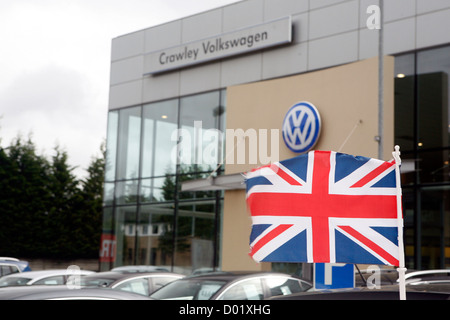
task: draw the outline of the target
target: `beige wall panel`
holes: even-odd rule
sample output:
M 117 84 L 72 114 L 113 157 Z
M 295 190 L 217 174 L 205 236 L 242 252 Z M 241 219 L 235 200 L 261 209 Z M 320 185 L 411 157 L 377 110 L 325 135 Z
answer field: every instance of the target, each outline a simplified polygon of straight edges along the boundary
M 319 111 L 322 121 L 322 132 L 314 150 L 331 150 L 356 155 L 378 158 L 378 144 L 374 138 L 378 133 L 378 58 L 374 58 L 333 68 L 285 78 L 230 87 L 227 91 L 227 129 L 256 129 L 280 129 L 278 143 L 279 160 L 291 158 L 297 155 L 289 150 L 284 143 L 281 132 L 282 122 L 287 111 L 297 102 L 308 101 L 315 105 Z M 225 195 L 223 233 L 222 266 L 223 270 L 256 270 L 267 269 L 267 264 L 255 264 L 248 255 L 249 249 L 248 243 L 251 224 L 245 201 L 245 191 L 227 191 Z M 393 102 L 394 98 L 393 80 L 394 76 L 394 57 L 385 57 L 384 120 L 384 158 L 389 161 L 393 148 L 394 116 Z M 262 164 L 257 156 L 258 163 L 249 163 L 248 150 L 244 164 L 237 164 L 237 147 L 234 151 L 234 158 L 229 157 L 232 151 L 227 144 L 226 174 L 248 171 Z M 269 155 L 271 150 L 268 145 Z

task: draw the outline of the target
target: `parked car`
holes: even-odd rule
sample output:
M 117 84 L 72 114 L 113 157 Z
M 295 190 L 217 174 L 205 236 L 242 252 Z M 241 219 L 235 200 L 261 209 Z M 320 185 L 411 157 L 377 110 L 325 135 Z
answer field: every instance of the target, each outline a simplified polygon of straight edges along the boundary
M 52 270 L 31 271 L 19 273 L 11 274 L 0 278 L 0 287 L 18 286 L 37 285 L 57 285 L 66 284 L 68 279 L 71 274 L 67 269 L 58 269 Z M 83 276 L 94 273 L 94 271 L 80 270 L 78 275 Z
M 386 285 L 391 285 L 396 284 L 396 282 L 398 278 L 398 271 L 395 269 L 380 269 L 376 272 L 380 273 L 376 276 L 378 276 L 379 285 L 383 286 Z M 374 275 L 373 273 L 366 270 L 360 270 L 359 272 L 355 272 L 355 286 L 357 287 L 362 286 L 366 286 L 367 284 L 367 280 Z
M 13 273 L 17 273 L 22 272 L 31 271 L 31 269 L 28 262 L 19 260 L 19 259 L 7 257 L 0 257 L 0 277 Z
M 311 283 L 297 277 L 282 273 L 270 272 L 263 273 L 247 272 L 217 272 L 193 276 L 189 276 L 170 283 L 150 295 L 150 298 L 160 300 L 261 300 L 271 296 L 282 295 L 305 291 L 312 287 Z
M 105 288 L 91 288 L 69 289 L 66 285 L 58 286 L 34 285 L 36 286 L 29 286 L 7 287 L 0 288 L 0 300 L 146 300 L 150 298 L 138 294 Z
M 122 266 L 111 269 L 110 271 L 118 272 L 131 273 L 161 272 L 171 272 L 167 268 L 159 266 L 145 265 L 130 265 L 128 266 Z
M 398 285 L 392 285 L 390 286 L 382 286 L 381 289 L 370 289 L 366 287 L 358 287 L 350 289 L 320 290 L 299 293 L 283 296 L 270 297 L 269 300 L 399 300 L 400 298 Z M 406 297 L 407 300 L 450 300 L 450 293 L 446 292 L 422 291 L 412 289 L 407 286 Z
M 405 275 L 405 278 L 406 284 L 410 284 L 418 282 L 429 281 L 450 281 L 450 269 L 433 269 L 431 270 L 425 270 L 410 272 Z
M 184 275 L 175 273 L 165 272 L 137 273 L 127 273 L 111 271 L 112 272 L 100 272 L 85 276 L 81 280 L 81 286 L 86 287 L 103 287 L 136 293 L 147 296 L 168 283 L 183 278 Z
M 12 264 L 8 262 L 4 262 L 0 261 L 0 277 L 2 277 L 9 274 L 15 273 L 19 273 L 21 272 L 19 267 L 16 265 Z

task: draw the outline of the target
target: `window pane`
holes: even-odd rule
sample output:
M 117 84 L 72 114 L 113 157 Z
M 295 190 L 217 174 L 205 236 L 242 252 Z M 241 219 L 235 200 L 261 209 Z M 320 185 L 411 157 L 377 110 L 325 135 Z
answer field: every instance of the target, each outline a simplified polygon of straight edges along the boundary
M 395 58 L 395 72 L 396 76 L 395 81 L 395 144 L 401 146 L 401 150 L 414 150 L 414 121 L 415 95 L 414 91 L 415 83 L 414 71 L 415 67 L 415 60 L 413 54 L 403 55 Z
M 213 268 L 215 231 L 215 200 L 210 201 L 194 201 L 187 203 L 180 203 L 179 207 L 177 220 L 176 249 L 175 261 L 177 266 L 181 266 L 187 275 L 201 268 Z
M 176 154 L 177 137 L 178 115 L 178 100 L 171 100 L 158 103 L 151 104 L 144 106 L 143 113 L 144 122 L 143 123 L 143 144 L 142 167 L 142 177 L 164 176 L 166 174 L 174 174 L 176 166 L 176 159 L 174 159 Z
M 428 152 L 423 151 L 418 153 L 418 161 L 416 161 L 416 169 L 419 173 L 420 180 L 417 183 L 421 183 L 448 182 L 450 173 L 449 166 L 449 150 L 440 150 L 436 151 L 432 151 Z
M 220 92 L 214 92 L 183 98 L 180 101 L 180 111 L 182 143 L 180 145 L 182 150 L 179 160 L 185 169 L 185 171 L 211 171 L 215 169 L 220 160 L 223 135 L 219 130 L 221 122 L 221 117 L 224 112 L 224 108 L 221 104 L 220 97 Z
M 136 238 L 135 236 L 136 214 L 136 206 L 131 206 L 129 207 L 116 207 L 114 232 L 116 236 L 116 255 L 114 265 L 114 267 L 125 265 L 134 265 L 135 242 Z M 131 227 L 131 233 L 130 230 L 130 225 Z
M 419 142 L 423 148 L 449 146 L 449 98 L 450 100 L 448 76 L 450 73 L 450 47 L 446 47 L 418 52 L 417 57 L 417 72 L 419 75 L 418 96 L 419 108 Z
M 166 204 L 164 205 L 146 205 L 141 207 L 138 232 L 139 239 L 138 240 L 139 251 L 138 264 L 145 265 L 167 266 L 169 270 L 172 263 L 173 244 L 173 218 L 174 212 L 172 204 Z
M 418 146 L 420 149 L 447 146 L 449 145 L 448 132 L 448 82 L 447 73 L 443 72 L 435 72 L 431 73 L 423 74 L 418 75 L 418 123 Z
M 103 199 L 103 204 L 106 205 L 111 205 L 113 204 L 114 196 L 114 183 L 112 182 L 107 182 L 104 184 Z
M 169 196 L 170 194 L 173 195 L 174 189 L 174 185 L 172 184 L 175 180 L 173 176 L 168 176 L 164 178 L 143 179 L 141 182 L 140 199 L 141 203 L 156 202 L 161 202 L 171 200 L 173 200 L 173 196 Z
M 115 192 L 116 198 L 116 204 L 124 204 L 135 203 L 137 202 L 138 194 L 138 180 L 131 180 L 129 181 L 124 181 L 116 182 Z
M 118 175 L 117 179 L 119 180 L 124 179 L 137 178 L 139 173 L 140 136 L 141 118 L 140 119 L 141 108 L 138 107 L 120 110 L 119 123 L 119 135 L 118 158 Z
M 414 228 L 415 222 L 415 193 L 413 188 L 402 188 L 402 200 L 404 223 L 404 240 L 405 260 L 405 264 L 408 269 L 414 269 L 415 259 L 414 260 L 415 254 L 416 228 Z
M 422 270 L 432 269 L 449 268 L 450 266 L 450 186 L 445 187 L 439 187 L 427 188 L 423 190 L 421 200 L 421 220 L 422 246 L 421 250 L 422 254 Z
M 105 180 L 108 181 L 113 181 L 115 177 L 116 164 L 117 146 L 118 121 L 119 117 L 119 113 L 117 111 L 113 111 L 108 113 L 107 143 L 106 145 Z

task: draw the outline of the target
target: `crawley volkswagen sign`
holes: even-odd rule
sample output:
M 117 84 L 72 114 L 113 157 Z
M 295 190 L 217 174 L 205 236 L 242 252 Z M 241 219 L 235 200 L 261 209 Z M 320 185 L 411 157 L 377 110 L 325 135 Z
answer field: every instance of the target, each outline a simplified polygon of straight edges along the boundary
M 292 24 L 291 17 L 287 17 L 277 20 L 224 34 L 209 38 L 149 53 L 145 55 L 145 74 L 155 74 L 223 58 L 288 43 L 292 42 Z
M 320 115 L 316 107 L 312 104 L 308 102 L 300 102 L 291 107 L 284 119 L 282 129 L 283 138 L 286 145 L 291 151 L 298 153 L 303 153 L 307 152 L 313 148 L 319 139 L 321 128 L 321 120 Z

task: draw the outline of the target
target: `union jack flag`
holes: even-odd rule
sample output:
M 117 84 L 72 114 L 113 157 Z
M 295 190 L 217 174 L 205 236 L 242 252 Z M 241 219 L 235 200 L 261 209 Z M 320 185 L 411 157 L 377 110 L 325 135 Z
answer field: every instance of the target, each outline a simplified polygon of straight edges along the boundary
M 256 169 L 246 174 L 247 194 L 247 202 L 252 218 L 252 229 L 250 237 L 250 255 L 255 261 L 282 262 L 351 263 L 399 265 L 399 259 L 395 164 L 394 160 L 390 162 L 328 151 L 312 151 L 306 154 Z

